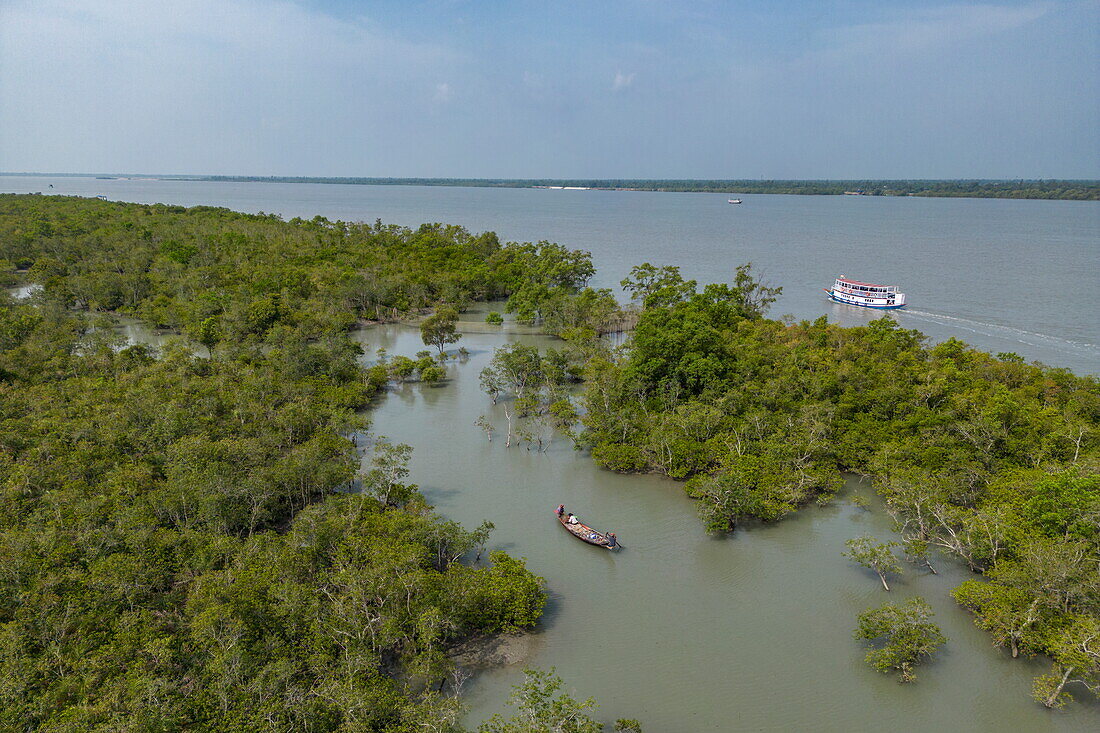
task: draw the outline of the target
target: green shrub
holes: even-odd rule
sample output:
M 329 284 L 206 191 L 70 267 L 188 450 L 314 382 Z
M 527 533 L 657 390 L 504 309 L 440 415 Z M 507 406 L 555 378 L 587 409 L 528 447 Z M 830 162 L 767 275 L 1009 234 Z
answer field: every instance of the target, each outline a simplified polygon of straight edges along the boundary
M 641 449 L 629 445 L 613 443 L 600 443 L 592 449 L 592 458 L 598 465 L 620 473 L 642 472 L 647 469 L 648 463 Z
M 419 372 L 420 381 L 426 384 L 435 384 L 442 380 L 446 377 L 446 373 L 445 369 L 437 365 L 433 364 L 428 366 L 421 368 Z

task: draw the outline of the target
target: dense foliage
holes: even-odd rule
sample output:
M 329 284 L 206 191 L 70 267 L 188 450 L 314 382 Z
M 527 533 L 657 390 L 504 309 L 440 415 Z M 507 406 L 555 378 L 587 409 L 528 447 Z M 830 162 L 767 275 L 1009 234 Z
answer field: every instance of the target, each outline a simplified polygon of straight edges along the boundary
M 562 690 L 562 680 L 551 671 L 547 672 L 534 669 L 526 669 L 524 683 L 514 687 L 508 704 L 516 709 L 516 714 L 509 720 L 498 714 L 481 726 L 478 733 L 600 733 L 605 729 L 603 725 L 589 716 L 586 712 L 596 707 L 595 701 L 590 698 L 581 702 Z
M 461 707 L 454 697 L 436 692 L 451 669 L 449 645 L 472 635 L 527 628 L 537 622 L 545 600 L 542 581 L 505 553 L 491 552 L 489 565 L 459 562 L 485 543 L 490 524 L 471 532 L 436 516 L 407 478 L 408 448 L 376 440 L 368 470 L 356 480 L 358 458 L 349 436 L 365 426 L 357 413 L 390 378 L 428 380 L 439 367 L 429 356 L 360 367 L 361 350 L 341 331 L 351 318 L 420 306 L 435 298 L 508 293 L 508 247 L 454 229 L 429 227 L 414 231 L 242 215 L 215 209 L 189 209 L 32 197 L 0 197 L 0 247 L 10 263 L 24 267 L 43 289 L 26 302 L 0 294 L 0 651 L 0 728 L 7 730 L 452 730 Z M 160 351 L 125 344 L 109 326 L 79 310 L 120 309 L 180 328 L 210 351 L 199 356 L 180 339 Z
M 851 539 L 846 542 L 847 550 L 843 555 L 854 562 L 875 572 L 879 578 L 885 590 L 890 590 L 887 580 L 887 574 L 899 574 L 903 571 L 892 549 L 899 544 L 895 542 L 880 543 L 874 538 L 867 535 Z
M 518 245 L 514 260 L 516 276 L 521 282 L 512 293 L 506 305 L 507 312 L 515 314 L 518 321 L 524 323 L 538 323 L 546 332 L 565 337 L 578 330 L 607 331 L 620 316 L 617 302 L 609 289 L 595 289 L 585 286 L 595 271 L 588 253 L 575 251 L 547 242 Z
M 867 652 L 866 660 L 872 667 L 882 672 L 897 671 L 902 682 L 913 682 L 916 678 L 915 667 L 933 655 L 937 648 L 947 641 L 938 626 L 929 620 L 933 614 L 931 607 L 923 598 L 915 597 L 900 605 L 887 603 L 878 608 L 869 610 L 859 615 L 857 628 L 854 633 L 856 639 L 870 641 L 876 645 Z
M 591 697 L 581 702 L 562 690 L 564 684 L 551 668 L 549 672 L 535 669 L 526 669 L 524 682 L 514 687 L 508 705 L 515 709 L 515 714 L 509 720 L 499 713 L 478 728 L 479 733 L 600 733 L 606 729 L 603 724 L 589 716 L 587 712 L 599 706 Z M 638 721 L 631 719 L 617 719 L 612 728 L 618 733 L 642 733 L 642 726 Z
M 509 308 L 531 319 L 564 309 L 563 296 L 577 292 L 592 273 L 590 255 L 548 243 L 501 244 L 492 232 L 475 236 L 460 227 L 431 224 L 412 230 L 395 226 L 333 222 L 321 217 L 285 222 L 275 215 L 249 215 L 218 208 L 130 204 L 76 198 L 0 195 L 0 270 L 10 279 L 13 269 L 29 269 L 25 278 L 42 286 L 53 299 L 74 308 L 132 314 L 155 327 L 182 330 L 202 344 L 259 342 L 273 329 L 292 328 L 313 339 L 342 332 L 359 320 L 391 318 L 444 303 L 461 308 L 467 301 L 514 296 Z
M 1093 180 L 838 180 L 768 180 L 730 179 L 726 180 L 664 179 L 473 179 L 263 177 L 208 176 L 201 179 L 217 181 L 327 183 L 379 185 L 425 185 L 511 188 L 522 187 L 574 187 L 619 190 L 817 195 L 834 195 L 855 192 L 871 195 L 1042 199 L 1100 200 L 1100 182 Z
M 575 440 L 574 428 L 578 417 L 569 395 L 569 388 L 580 380 L 580 365 L 587 356 L 583 346 L 569 345 L 562 349 L 548 349 L 542 354 L 537 347 L 521 344 L 510 344 L 497 349 L 489 365 L 483 369 L 479 376 L 481 386 L 495 404 L 503 396 L 512 398 L 501 403 L 506 422 L 506 447 L 511 447 L 514 438 L 541 451 L 549 447 L 555 433 L 560 432 Z M 495 428 L 483 414 L 476 423 L 491 439 Z
M 620 315 L 608 291 L 589 290 L 590 257 L 549 243 L 511 245 L 441 224 L 409 229 L 175 207 L 34 196 L 0 196 L 0 273 L 42 286 L 29 303 L 0 299 L 0 548 L 0 727 L 415 730 L 452 728 L 458 703 L 431 691 L 448 671 L 447 645 L 463 636 L 530 626 L 542 611 L 541 583 L 519 561 L 493 553 L 491 567 L 465 566 L 459 558 L 484 542 L 487 526 L 471 533 L 434 516 L 407 478 L 408 447 L 379 443 L 357 493 L 338 490 L 354 481 L 356 459 L 345 434 L 361 426 L 355 412 L 389 379 L 437 382 L 444 372 L 430 355 L 384 357 L 366 370 L 345 330 L 359 318 L 387 318 L 443 304 L 422 335 L 441 352 L 456 334 L 452 309 L 471 299 L 508 296 L 510 312 L 569 338 L 566 349 L 545 354 L 517 345 L 500 351 L 482 377 L 490 396 L 511 395 L 508 434 L 537 447 L 578 419 L 566 390 L 584 367 L 583 441 L 600 464 L 619 471 L 656 471 L 685 480 L 710 530 L 729 531 L 742 519 L 775 520 L 838 489 L 843 469 L 872 475 L 897 523 L 908 554 L 927 560 L 928 547 L 950 551 L 986 577 L 962 585 L 955 594 L 996 641 L 1017 653 L 1051 655 L 1053 668 L 1036 682 L 1036 698 L 1055 707 L 1081 686 L 1100 690 L 1100 439 L 1100 387 L 1096 379 L 977 351 L 953 339 L 933 347 L 887 318 L 856 328 L 767 320 L 766 311 L 777 293 L 739 267 L 733 284 L 698 287 L 672 267 L 639 266 L 624 283 L 639 307 L 633 340 L 615 353 L 593 336 Z M 125 312 L 185 334 L 209 359 L 178 343 L 160 353 L 119 343 L 105 324 L 78 312 Z
M 902 329 L 890 317 L 849 329 L 819 320 L 791 324 L 762 317 L 771 293 L 742 269 L 734 286 L 708 285 L 700 292 L 675 269 L 642 265 L 623 284 L 644 306 L 631 341 L 616 358 L 592 358 L 586 374 L 584 433 L 597 463 L 617 471 L 657 471 L 684 480 L 709 529 L 726 532 L 742 519 L 776 520 L 808 501 L 827 499 L 841 484 L 841 470 L 873 475 L 911 555 L 924 556 L 929 546 L 953 553 L 987 577 L 959 588 L 956 598 L 977 614 L 977 623 L 1015 651 L 1046 652 L 1054 658 L 1053 682 L 1044 678 L 1042 700 L 1056 705 L 1071 680 L 1100 689 L 1100 648 L 1095 630 L 1100 611 L 1100 389 L 1097 379 L 1025 362 L 1014 354 L 989 355 L 953 339 L 930 347 L 919 332 Z

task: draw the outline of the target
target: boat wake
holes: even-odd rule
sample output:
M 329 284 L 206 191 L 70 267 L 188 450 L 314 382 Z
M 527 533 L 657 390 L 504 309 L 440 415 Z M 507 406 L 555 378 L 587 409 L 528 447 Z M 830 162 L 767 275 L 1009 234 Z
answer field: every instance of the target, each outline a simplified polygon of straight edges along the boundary
M 998 337 L 1039 348 L 1052 349 L 1063 353 L 1095 359 L 1100 365 L 1100 345 L 1093 343 L 1076 341 L 1013 327 L 907 308 L 901 311 L 894 311 L 895 316 L 900 320 L 911 317 L 917 320 L 935 323 L 987 336 Z

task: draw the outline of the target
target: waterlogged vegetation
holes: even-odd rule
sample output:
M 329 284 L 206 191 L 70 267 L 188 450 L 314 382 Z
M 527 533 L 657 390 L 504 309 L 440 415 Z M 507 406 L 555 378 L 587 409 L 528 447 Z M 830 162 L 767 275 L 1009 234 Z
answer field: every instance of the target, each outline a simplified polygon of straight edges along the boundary
M 571 389 L 581 378 L 580 364 L 585 360 L 586 350 L 570 345 L 563 349 L 548 349 L 542 352 L 536 347 L 520 344 L 512 344 L 497 349 L 490 364 L 480 372 L 480 385 L 495 405 L 503 397 L 501 404 L 505 419 L 505 443 L 508 448 L 517 439 L 530 449 L 533 444 L 540 452 L 548 448 L 556 433 L 561 433 L 577 442 L 577 436 L 574 430 L 578 416 L 570 396 Z M 483 415 L 477 423 L 487 434 L 490 440 L 496 428 Z M 599 344 L 589 341 L 588 348 L 600 349 Z
M 902 574 L 902 568 L 892 549 L 899 544 L 895 542 L 878 543 L 874 538 L 867 536 L 849 539 L 846 543 L 848 550 L 843 554 L 854 562 L 875 572 L 886 591 L 890 590 L 887 580 L 887 574 Z
M 28 301 L 0 296 L 0 540 L 5 562 L 0 581 L 0 727 L 5 729 L 456 730 L 461 705 L 452 692 L 463 680 L 446 653 L 454 643 L 475 636 L 530 628 L 539 620 L 545 600 L 542 581 L 519 560 L 499 551 L 478 562 L 491 524 L 470 531 L 435 515 L 408 477 L 409 448 L 375 438 L 368 470 L 357 477 L 356 443 L 366 425 L 358 413 L 390 379 L 438 380 L 440 365 L 429 353 L 360 366 L 361 350 L 343 331 L 356 320 L 417 309 L 436 300 L 507 295 L 540 247 L 516 251 L 488 236 L 475 238 L 458 229 L 429 226 L 418 231 L 244 215 L 218 210 L 8 196 L 0 200 L 0 257 L 42 288 Z M 127 344 L 85 311 L 127 312 L 186 334 L 158 351 Z M 442 309 L 424 339 L 441 350 L 455 339 L 451 314 Z
M 882 672 L 897 672 L 901 681 L 910 683 L 916 679 L 915 667 L 933 655 L 937 648 L 947 641 L 938 627 L 928 619 L 934 614 L 925 599 L 916 597 L 901 605 L 887 603 L 878 608 L 869 610 L 859 615 L 855 638 L 879 643 L 867 652 L 866 660 L 871 666 Z
M 157 328 L 182 331 L 198 343 L 238 345 L 262 342 L 273 330 L 290 329 L 311 340 L 343 333 L 360 320 L 393 319 L 442 304 L 461 309 L 468 301 L 509 298 L 507 309 L 526 321 L 545 321 L 553 331 L 576 325 L 579 317 L 565 297 L 579 292 L 598 302 L 598 292 L 583 289 L 593 271 L 589 255 L 548 243 L 500 243 L 495 234 L 472 235 L 460 227 L 431 224 L 412 230 L 396 226 L 334 222 L 321 217 L 283 222 L 278 216 L 242 214 L 219 208 L 114 203 L 76 198 L 0 195 L 0 269 L 8 279 L 15 270 L 26 270 L 25 279 L 40 285 L 51 299 L 78 310 L 119 312 L 138 318 Z
M 434 692 L 453 669 L 445 654 L 449 644 L 471 635 L 527 628 L 537 622 L 545 599 L 540 580 L 503 552 L 474 567 L 457 561 L 485 542 L 486 528 L 471 532 L 435 516 L 406 477 L 407 453 L 382 445 L 356 494 L 336 491 L 354 478 L 357 461 L 347 432 L 362 427 L 355 413 L 375 391 L 349 350 L 322 345 L 267 343 L 267 349 L 202 359 L 183 345 L 169 346 L 157 358 L 142 346 L 123 347 L 45 297 L 37 306 L 6 303 L 0 309 L 0 399 L 2 591 L 0 595 L 0 727 L 7 729 L 159 729 L 444 730 L 460 711 L 455 698 Z
M 478 728 L 478 733 L 600 733 L 605 730 L 604 725 L 588 715 L 599 705 L 591 698 L 579 701 L 563 689 L 562 680 L 551 670 L 547 672 L 527 668 L 524 672 L 525 680 L 515 687 L 508 703 L 516 712 L 510 719 L 498 714 Z M 612 729 L 618 733 L 641 733 L 642 727 L 638 721 L 630 719 L 618 719 Z
M 587 363 L 582 437 L 598 463 L 616 471 L 656 471 L 683 480 L 709 529 L 728 532 L 743 520 L 776 521 L 809 501 L 827 501 L 841 483 L 841 470 L 870 475 L 894 518 L 910 558 L 930 568 L 929 548 L 947 551 L 984 576 L 955 590 L 956 600 L 974 612 L 978 624 L 1015 653 L 1046 654 L 1053 660 L 1050 673 L 1036 681 L 1035 698 L 1050 707 L 1065 703 L 1073 680 L 1077 690 L 1100 691 L 1100 397 L 1097 379 L 1025 362 L 1014 354 L 989 355 L 953 339 L 930 347 L 919 332 L 903 329 L 887 317 L 853 329 L 818 321 L 789 323 L 762 317 L 776 291 L 757 282 L 745 267 L 737 271 L 734 285 L 708 285 L 700 291 L 674 268 L 642 265 L 622 284 L 643 306 L 630 344 L 616 353 Z M 886 575 L 901 570 L 889 547 L 861 537 L 849 545 L 852 559 L 873 569 L 886 585 Z
M 622 284 L 635 303 L 624 313 L 609 290 L 589 289 L 590 257 L 549 243 L 515 244 L 441 225 L 406 228 L 238 214 L 224 210 L 3 195 L 0 201 L 0 269 L 9 280 L 41 285 L 30 303 L 3 302 L 0 328 L 2 415 L 3 542 L 12 561 L 3 575 L 3 696 L 14 719 L 92 727 L 142 720 L 162 705 L 172 726 L 250 728 L 265 720 L 294 727 L 308 716 L 315 729 L 446 730 L 457 721 L 457 676 L 446 652 L 460 638 L 533 626 L 545 601 L 540 581 L 517 559 L 494 553 L 487 565 L 473 562 L 491 527 L 469 531 L 435 516 L 407 476 L 408 447 L 376 441 L 360 492 L 340 490 L 355 480 L 355 448 L 346 437 L 363 427 L 356 414 L 388 381 L 443 381 L 461 310 L 471 300 L 506 297 L 506 311 L 563 339 L 558 349 L 503 346 L 481 374 L 481 386 L 505 416 L 505 426 L 477 420 L 486 437 L 543 451 L 560 434 L 611 471 L 659 473 L 683 481 L 707 528 L 722 534 L 747 521 L 777 521 L 810 502 L 829 502 L 847 471 L 870 476 L 896 523 L 900 544 L 853 538 L 848 557 L 886 579 L 903 572 L 894 550 L 933 573 L 932 552 L 945 552 L 979 573 L 954 592 L 994 643 L 1016 654 L 1049 656 L 1051 669 L 1036 681 L 1035 699 L 1053 708 L 1100 687 L 1100 387 L 1095 379 L 972 349 L 954 339 L 937 345 L 885 318 L 857 328 L 766 318 L 777 292 L 741 266 L 727 285 L 686 282 L 675 267 L 638 266 Z M 943 641 L 923 608 L 912 602 L 861 615 L 859 637 L 875 644 L 868 661 L 907 680 Z M 357 323 L 429 312 L 420 329 L 427 350 L 413 357 L 383 354 L 368 368 L 346 331 Z M 159 353 L 118 343 L 80 312 L 123 312 L 185 336 Z M 521 699 L 559 701 L 560 682 L 534 671 Z M 636 326 L 621 348 L 598 336 L 626 323 Z M 522 718 L 489 722 L 487 730 L 521 730 Z M 568 697 L 563 704 L 584 724 L 587 706 Z

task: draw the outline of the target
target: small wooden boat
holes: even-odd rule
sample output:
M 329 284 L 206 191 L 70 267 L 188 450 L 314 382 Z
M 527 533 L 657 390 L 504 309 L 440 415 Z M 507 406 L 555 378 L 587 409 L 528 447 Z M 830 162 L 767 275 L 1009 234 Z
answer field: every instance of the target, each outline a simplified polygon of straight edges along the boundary
M 558 520 L 565 529 L 579 539 L 589 544 L 601 547 L 610 550 L 617 550 L 620 546 L 617 541 L 613 544 L 606 534 L 597 531 L 583 523 L 569 524 L 566 515 L 558 515 Z

